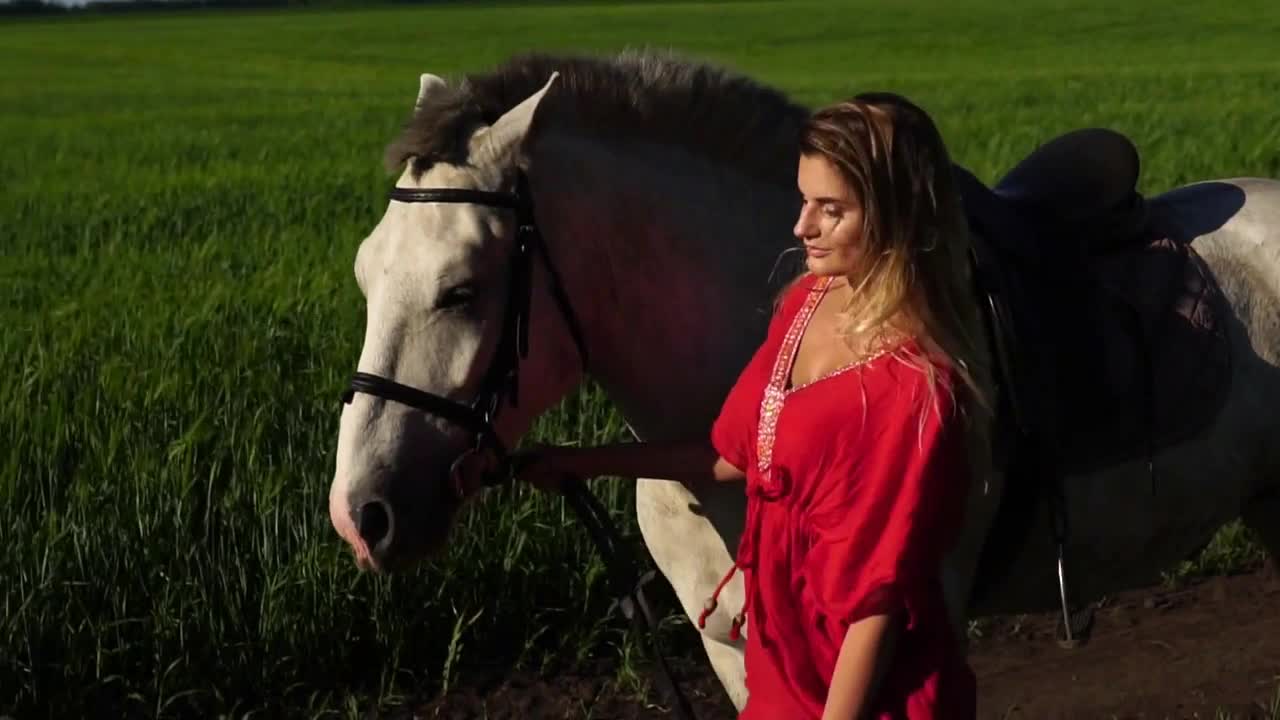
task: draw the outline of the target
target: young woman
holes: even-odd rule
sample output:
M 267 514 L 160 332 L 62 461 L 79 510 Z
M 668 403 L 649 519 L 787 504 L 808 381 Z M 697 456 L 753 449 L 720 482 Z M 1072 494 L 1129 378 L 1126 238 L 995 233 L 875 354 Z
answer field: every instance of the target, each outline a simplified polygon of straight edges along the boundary
M 543 449 L 524 456 L 520 477 L 548 488 L 564 475 L 665 477 L 686 482 L 745 480 L 749 514 L 733 568 L 744 572 L 746 607 L 734 610 L 734 630 L 745 624 L 748 699 L 741 718 L 971 718 L 976 714 L 975 681 L 947 618 L 940 582 L 941 561 L 958 536 L 974 466 L 985 461 L 991 380 L 978 309 L 971 292 L 966 227 L 951 180 L 951 160 L 927 113 L 897 95 L 872 93 L 825 108 L 812 115 L 803 135 L 797 176 L 803 202 L 794 231 L 807 253 L 807 271 L 782 294 L 765 340 L 739 377 L 710 432 L 710 443 L 628 445 L 581 449 Z M 718 609 L 712 596 L 703 617 Z

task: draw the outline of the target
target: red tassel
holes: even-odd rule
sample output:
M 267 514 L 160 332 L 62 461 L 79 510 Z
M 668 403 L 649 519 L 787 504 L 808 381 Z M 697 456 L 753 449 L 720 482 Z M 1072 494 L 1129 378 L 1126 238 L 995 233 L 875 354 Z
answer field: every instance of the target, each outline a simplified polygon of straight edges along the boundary
M 729 638 L 734 641 L 740 640 L 741 634 L 741 628 L 745 621 L 745 613 L 740 613 L 734 616 L 729 634 Z
M 705 629 L 705 623 L 706 619 L 717 607 L 717 599 L 720 592 L 733 576 L 737 569 L 737 565 L 735 562 L 731 567 L 727 573 L 720 581 L 710 597 L 706 602 L 702 611 L 699 615 L 697 623 L 700 629 Z
M 699 615 L 697 623 L 700 629 L 705 629 L 705 623 L 706 619 L 717 607 L 717 600 L 713 597 L 707 600 L 702 611 Z

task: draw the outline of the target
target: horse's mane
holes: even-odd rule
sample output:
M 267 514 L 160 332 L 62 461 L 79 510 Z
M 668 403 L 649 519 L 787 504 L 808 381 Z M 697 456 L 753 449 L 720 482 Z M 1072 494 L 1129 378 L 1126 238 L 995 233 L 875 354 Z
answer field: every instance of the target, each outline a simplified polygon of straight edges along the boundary
M 538 128 L 566 128 L 580 134 L 612 139 L 621 137 L 682 147 L 694 155 L 731 166 L 747 174 L 786 184 L 793 184 L 799 130 L 809 110 L 788 100 L 784 94 L 721 68 L 681 58 L 671 53 L 629 51 L 607 58 L 529 54 L 514 57 L 491 72 L 466 76 L 462 82 L 434 92 L 413 114 L 401 133 L 386 149 L 386 162 L 392 173 L 401 169 L 409 158 L 415 158 L 414 172 L 421 173 L 437 162 L 461 164 L 467 160 L 467 140 L 478 127 L 487 125 L 544 86 L 553 71 L 561 74 L 539 108 Z

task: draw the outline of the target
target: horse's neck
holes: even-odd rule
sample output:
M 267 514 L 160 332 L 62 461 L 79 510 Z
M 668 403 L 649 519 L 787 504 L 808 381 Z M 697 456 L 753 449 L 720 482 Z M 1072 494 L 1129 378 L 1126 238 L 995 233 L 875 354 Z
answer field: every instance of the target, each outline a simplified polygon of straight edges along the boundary
M 694 158 L 679 149 L 611 143 L 607 148 L 580 139 L 547 137 L 535 159 L 535 190 L 540 219 L 558 262 L 566 264 L 565 281 L 581 310 L 591 355 L 591 374 L 605 389 L 636 432 L 645 438 L 705 432 L 729 387 L 764 335 L 777 289 L 796 271 L 795 254 L 779 257 L 794 244 L 789 232 L 796 208 L 795 193 L 781 183 L 766 183 Z

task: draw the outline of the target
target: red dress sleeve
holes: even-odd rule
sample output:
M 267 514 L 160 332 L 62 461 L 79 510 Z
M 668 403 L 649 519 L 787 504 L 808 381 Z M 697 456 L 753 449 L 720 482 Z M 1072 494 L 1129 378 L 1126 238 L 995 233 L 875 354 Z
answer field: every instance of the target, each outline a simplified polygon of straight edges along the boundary
M 960 532 L 970 477 L 962 419 L 952 405 L 952 394 L 944 382 L 938 382 L 935 403 L 927 402 L 923 374 L 891 360 L 886 385 L 869 393 L 864 436 L 848 466 L 848 476 L 824 478 L 808 514 L 810 543 L 800 569 L 818 621 L 840 638 L 849 625 L 874 614 L 905 614 L 905 628 L 914 629 L 923 621 L 946 620 L 940 587 L 941 562 Z M 898 383 L 910 373 L 917 379 Z
M 759 407 L 776 355 L 791 321 L 803 303 L 806 293 L 813 288 L 816 277 L 806 275 L 789 288 L 774 312 L 764 340 L 742 371 L 723 402 L 720 413 L 712 425 L 710 437 L 713 447 L 728 462 L 745 472 L 755 457 L 754 440 L 759 414 Z
M 752 437 L 750 431 L 750 424 L 755 422 L 757 412 L 751 405 L 750 401 L 752 396 L 746 389 L 752 385 L 751 377 L 760 374 L 752 372 L 754 362 L 748 364 L 729 393 L 711 430 L 711 442 L 717 453 L 729 463 L 739 470 L 745 472 L 752 462 Z

